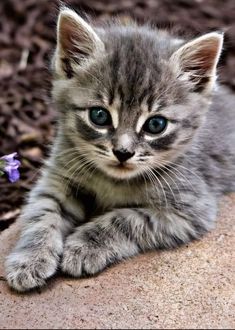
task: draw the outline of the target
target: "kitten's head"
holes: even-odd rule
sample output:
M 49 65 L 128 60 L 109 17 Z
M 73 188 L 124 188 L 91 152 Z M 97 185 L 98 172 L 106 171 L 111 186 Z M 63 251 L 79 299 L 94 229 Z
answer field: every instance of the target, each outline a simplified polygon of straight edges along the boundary
M 131 178 L 144 173 L 152 169 L 171 162 L 181 155 L 190 144 L 195 136 L 205 117 L 216 75 L 216 67 L 221 50 L 223 37 L 220 33 L 213 32 L 188 42 L 173 38 L 166 32 L 133 25 L 126 26 L 116 25 L 94 29 L 72 10 L 65 8 L 60 12 L 57 33 L 57 47 L 53 61 L 54 79 L 53 95 L 61 111 L 61 125 L 64 137 L 70 141 L 72 145 L 84 160 L 84 165 L 97 167 L 106 174 L 117 179 Z

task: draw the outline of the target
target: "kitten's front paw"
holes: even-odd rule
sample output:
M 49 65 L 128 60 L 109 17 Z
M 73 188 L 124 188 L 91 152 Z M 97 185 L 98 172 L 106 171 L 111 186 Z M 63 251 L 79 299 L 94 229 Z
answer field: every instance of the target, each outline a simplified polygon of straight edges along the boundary
M 45 284 L 45 280 L 53 275 L 56 271 L 58 262 L 56 257 L 52 256 L 48 257 L 48 256 L 43 257 L 43 255 L 36 255 L 32 253 L 23 251 L 18 252 L 18 251 L 9 255 L 6 261 L 6 277 L 9 285 L 14 289 L 21 292 L 27 291 L 34 288 L 43 286 Z
M 90 241 L 86 241 L 81 238 L 77 238 L 76 240 L 68 239 L 64 249 L 64 252 L 61 267 L 64 272 L 75 277 L 80 277 L 84 275 L 93 275 L 100 272 L 110 264 L 114 258 L 113 253 L 101 244 Z

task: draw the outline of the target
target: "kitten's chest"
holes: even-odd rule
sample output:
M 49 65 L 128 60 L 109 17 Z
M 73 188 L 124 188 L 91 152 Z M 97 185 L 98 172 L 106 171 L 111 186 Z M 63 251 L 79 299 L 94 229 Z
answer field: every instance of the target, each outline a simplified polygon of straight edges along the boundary
M 146 186 L 142 184 L 138 184 L 134 185 L 127 182 L 122 184 L 108 181 L 97 178 L 93 178 L 86 182 L 84 186 L 87 192 L 90 197 L 90 208 L 104 209 L 102 210 L 109 209 L 115 207 L 127 207 L 141 205 L 141 206 L 146 205 Z

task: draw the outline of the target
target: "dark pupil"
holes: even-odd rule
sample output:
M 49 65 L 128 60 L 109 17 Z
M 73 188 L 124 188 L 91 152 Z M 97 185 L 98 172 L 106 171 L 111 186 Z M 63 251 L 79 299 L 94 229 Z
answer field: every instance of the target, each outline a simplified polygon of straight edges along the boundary
M 104 110 L 100 108 L 94 108 L 96 109 L 91 109 L 90 113 L 90 117 L 91 121 L 97 125 L 108 125 L 109 123 L 109 116 L 106 110 Z
M 144 126 L 145 131 L 150 132 L 148 133 L 156 134 L 160 133 L 165 129 L 167 122 L 167 120 L 163 117 L 157 116 L 149 119 Z

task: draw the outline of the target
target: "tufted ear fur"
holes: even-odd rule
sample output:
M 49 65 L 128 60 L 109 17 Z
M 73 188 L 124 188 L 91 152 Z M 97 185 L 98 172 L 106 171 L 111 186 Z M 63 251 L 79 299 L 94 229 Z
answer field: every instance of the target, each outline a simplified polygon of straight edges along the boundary
M 57 45 L 55 54 L 54 59 L 54 68 L 57 73 L 65 75 L 68 79 L 73 77 L 73 65 L 82 65 L 83 61 L 89 59 L 98 49 L 101 50 L 105 47 L 102 42 L 90 25 L 75 12 L 67 8 L 63 8 L 60 12 L 58 19 L 57 30 Z
M 177 71 L 178 78 L 183 80 L 187 80 L 193 83 L 192 85 L 195 92 L 208 92 L 212 89 L 216 79 L 216 69 L 221 52 L 222 48 L 223 40 L 223 33 L 213 32 L 204 35 L 189 42 L 185 44 L 181 47 L 171 56 L 171 60 L 172 64 Z

